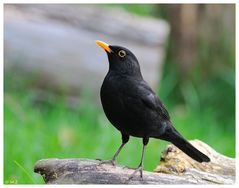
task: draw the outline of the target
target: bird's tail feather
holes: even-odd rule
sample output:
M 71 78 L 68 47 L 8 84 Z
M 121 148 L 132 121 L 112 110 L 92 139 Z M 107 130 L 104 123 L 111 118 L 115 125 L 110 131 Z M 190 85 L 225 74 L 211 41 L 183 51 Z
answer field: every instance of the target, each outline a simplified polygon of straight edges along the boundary
M 171 131 L 163 135 L 164 139 L 171 142 L 181 150 L 189 156 L 195 160 L 199 162 L 210 162 L 210 158 L 201 152 L 197 149 L 190 143 L 182 137 L 180 133 L 175 129 L 172 127 Z
M 210 162 L 210 158 L 208 157 L 197 149 L 190 143 L 187 141 L 183 139 L 179 141 L 173 141 L 172 143 L 180 149 L 189 156 L 195 160 L 199 162 Z

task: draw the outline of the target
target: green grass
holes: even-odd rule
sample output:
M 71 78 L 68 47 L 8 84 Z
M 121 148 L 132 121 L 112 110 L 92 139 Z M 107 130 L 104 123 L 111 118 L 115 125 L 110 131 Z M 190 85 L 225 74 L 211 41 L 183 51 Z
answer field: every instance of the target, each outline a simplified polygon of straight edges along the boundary
M 100 106 L 92 102 L 92 100 L 86 97 L 81 98 L 79 109 L 71 110 L 67 107 L 64 96 L 56 101 L 52 106 L 35 104 L 33 98 L 34 92 L 15 93 L 11 92 L 5 92 L 4 103 L 4 183 L 36 184 L 43 183 L 41 176 L 33 172 L 34 165 L 37 160 L 45 158 L 93 158 L 110 159 L 121 143 L 121 138 L 120 134 L 108 121 L 102 111 Z M 202 112 L 201 118 L 198 118 L 198 114 L 184 106 L 177 106 L 168 110 L 171 112 L 173 121 L 177 129 L 188 139 L 201 139 L 222 153 L 233 157 L 235 154 L 235 135 L 233 131 L 228 128 L 228 130 L 217 126 L 217 122 L 210 111 Z M 142 148 L 142 141 L 137 138 L 131 138 L 129 143 L 125 147 L 120 154 L 118 161 L 121 164 L 135 167 L 139 164 Z M 145 170 L 153 170 L 159 162 L 160 154 L 167 142 L 151 139 L 146 150 L 145 161 Z
M 37 106 L 31 103 L 32 93 L 24 94 L 10 94 L 6 91 L 5 95 L 4 114 L 4 183 L 43 183 L 42 178 L 33 172 L 34 165 L 37 160 L 45 158 L 75 158 L 79 157 L 97 159 L 95 158 L 110 159 L 121 143 L 121 136 L 119 132 L 113 128 L 105 117 L 102 111 L 96 105 L 86 101 L 77 109 L 73 111 L 69 110 L 63 102 L 59 102 L 53 107 Z M 124 165 L 137 166 L 139 162 L 142 148 L 141 139 L 132 138 L 126 146 L 117 160 Z M 152 140 L 146 154 L 146 169 L 151 170 L 156 166 L 159 160 L 159 155 L 163 145 L 158 141 Z

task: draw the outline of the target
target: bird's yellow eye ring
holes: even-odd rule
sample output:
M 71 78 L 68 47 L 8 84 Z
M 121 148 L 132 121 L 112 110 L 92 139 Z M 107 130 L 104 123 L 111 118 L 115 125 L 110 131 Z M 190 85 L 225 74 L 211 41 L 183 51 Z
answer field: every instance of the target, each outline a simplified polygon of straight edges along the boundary
M 121 57 L 125 57 L 126 56 L 126 52 L 124 50 L 120 50 L 118 53 L 119 56 Z

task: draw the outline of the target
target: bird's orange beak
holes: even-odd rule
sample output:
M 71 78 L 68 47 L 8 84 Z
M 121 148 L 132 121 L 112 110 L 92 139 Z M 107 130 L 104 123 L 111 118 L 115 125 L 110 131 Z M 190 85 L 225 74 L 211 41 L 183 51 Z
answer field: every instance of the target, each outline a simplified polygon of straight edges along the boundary
M 97 44 L 105 50 L 110 53 L 113 51 L 110 49 L 108 44 L 102 41 L 98 40 L 96 40 L 96 44 Z

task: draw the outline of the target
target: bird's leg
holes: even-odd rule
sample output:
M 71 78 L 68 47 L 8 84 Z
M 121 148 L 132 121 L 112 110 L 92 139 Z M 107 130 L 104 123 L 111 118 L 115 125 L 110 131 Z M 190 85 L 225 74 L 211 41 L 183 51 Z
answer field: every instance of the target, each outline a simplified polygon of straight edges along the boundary
M 111 160 L 105 161 L 103 161 L 99 164 L 111 163 L 114 167 L 116 164 L 116 159 L 120 152 L 124 146 L 129 140 L 129 136 L 122 133 L 122 143 L 116 152 Z
M 124 145 L 126 144 L 124 143 L 122 143 L 116 152 L 111 160 L 112 163 L 115 167 L 116 161 L 116 159 Z
M 144 156 L 145 150 L 149 140 L 149 138 L 143 138 L 143 147 L 141 159 L 139 166 L 137 167 L 133 173 L 129 178 L 129 180 L 133 178 L 137 172 L 140 172 L 140 176 L 142 180 L 143 176 L 143 172 L 144 164 Z

